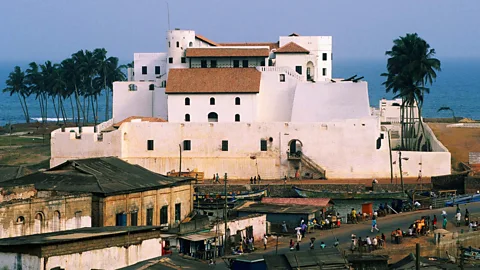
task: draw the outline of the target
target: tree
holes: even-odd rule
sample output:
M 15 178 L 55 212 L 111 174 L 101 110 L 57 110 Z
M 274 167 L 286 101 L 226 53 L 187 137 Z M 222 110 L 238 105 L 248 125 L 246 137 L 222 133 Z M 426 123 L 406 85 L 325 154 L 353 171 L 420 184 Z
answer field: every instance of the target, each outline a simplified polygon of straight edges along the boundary
M 453 121 L 456 122 L 456 119 L 454 111 L 450 107 L 442 106 L 444 107 L 440 107 L 437 111 L 437 112 L 446 111 L 451 111 L 451 112 L 453 116 Z
M 401 115 L 400 114 L 402 129 L 402 149 L 411 150 L 419 150 L 421 139 L 419 139 L 416 127 L 417 122 L 428 145 L 429 145 L 425 132 L 421 116 L 425 95 L 429 93 L 429 88 L 424 87 L 427 85 L 432 85 L 437 76 L 436 72 L 441 70 L 441 64 L 439 60 L 435 58 L 435 50 L 431 48 L 427 42 L 415 34 L 408 34 L 393 41 L 394 44 L 391 50 L 385 53 L 389 58 L 387 62 L 387 72 L 380 75 L 385 76 L 386 80 L 383 84 L 386 88 L 386 92 L 392 91 L 396 97 L 402 98 Z M 417 117 L 415 117 L 415 105 L 417 109 Z M 413 142 L 416 138 L 417 143 Z
M 26 99 L 30 94 L 27 86 L 25 80 L 25 74 L 19 66 L 15 66 L 14 71 L 10 73 L 6 82 L 6 88 L 2 92 L 9 92 L 11 97 L 13 94 L 17 94 L 23 111 L 26 123 L 30 123 L 30 118 L 27 104 Z

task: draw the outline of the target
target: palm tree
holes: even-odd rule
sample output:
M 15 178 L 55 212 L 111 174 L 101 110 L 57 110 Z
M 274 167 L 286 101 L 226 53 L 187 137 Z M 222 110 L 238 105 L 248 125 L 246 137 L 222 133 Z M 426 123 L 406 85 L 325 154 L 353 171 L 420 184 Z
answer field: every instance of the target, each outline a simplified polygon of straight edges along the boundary
M 23 111 L 26 123 L 30 123 L 30 118 L 27 104 L 26 99 L 30 94 L 27 86 L 25 82 L 25 74 L 19 66 L 15 66 L 14 71 L 10 73 L 6 82 L 6 88 L 2 92 L 9 92 L 11 97 L 13 94 L 17 94 Z
M 31 62 L 28 69 L 26 70 L 26 74 L 25 78 L 29 89 L 31 94 L 35 94 L 35 98 L 37 99 L 39 103 L 42 122 L 47 122 L 47 104 L 48 100 L 47 98 L 47 94 L 45 90 L 45 84 L 47 79 L 44 77 L 41 71 L 41 67 L 35 62 Z
M 413 144 L 412 139 L 418 139 L 418 135 L 415 126 L 416 122 L 418 122 L 423 134 L 423 138 L 427 140 L 427 147 L 429 144 L 428 139 L 426 138 L 421 113 L 425 97 L 425 93 L 429 93 L 429 88 L 424 87 L 429 84 L 431 85 L 437 76 L 436 72 L 441 70 L 441 64 L 439 60 L 434 58 L 435 52 L 427 42 L 414 33 L 399 38 L 394 40 L 394 44 L 391 50 L 385 53 L 389 58 L 387 62 L 387 72 L 380 75 L 387 77 L 384 83 L 387 92 L 391 91 L 398 97 L 402 98 L 401 114 L 402 134 L 402 148 L 409 150 L 419 149 L 420 145 Z M 418 117 L 415 117 L 415 113 L 414 108 L 416 104 Z M 407 140 L 407 136 L 412 138 Z M 422 141 L 418 140 L 419 144 Z
M 81 81 L 80 77 L 81 77 L 79 69 L 79 65 L 77 61 L 73 57 L 65 59 L 61 63 L 61 67 L 63 76 L 63 80 L 65 81 L 67 88 L 75 97 L 76 107 L 77 113 L 76 124 L 79 125 L 80 121 L 81 115 L 83 115 L 83 119 L 85 119 L 84 110 L 80 102 L 80 91 Z M 72 112 L 73 118 L 75 118 L 75 114 L 74 110 L 73 103 L 70 95 L 70 100 L 72 108 Z
M 451 111 L 451 114 L 452 112 L 454 122 L 456 122 L 456 118 L 455 115 L 454 110 L 449 107 L 445 106 L 440 107 L 437 111 L 437 112 L 444 111 Z
M 97 62 L 97 69 L 98 75 L 96 83 L 98 89 L 103 89 L 105 93 L 105 120 L 106 122 L 109 118 L 109 96 L 110 94 L 108 89 L 107 88 L 107 73 L 108 65 L 107 52 L 105 48 L 98 48 L 94 50 L 94 54 Z

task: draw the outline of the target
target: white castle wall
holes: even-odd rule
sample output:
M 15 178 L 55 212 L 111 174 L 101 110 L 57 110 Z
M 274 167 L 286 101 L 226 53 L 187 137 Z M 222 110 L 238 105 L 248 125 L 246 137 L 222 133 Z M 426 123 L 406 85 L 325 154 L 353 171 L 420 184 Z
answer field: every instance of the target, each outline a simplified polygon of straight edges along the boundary
M 158 78 L 156 77 L 166 73 L 166 61 L 167 53 L 134 53 L 134 80 L 139 81 L 154 81 Z M 160 66 L 160 75 L 155 74 L 155 66 Z M 147 74 L 142 74 L 142 69 L 143 65 L 147 67 Z
M 185 114 L 190 114 L 190 122 L 208 122 L 208 114 L 215 111 L 218 115 L 218 122 L 235 122 L 235 114 L 240 114 L 240 122 L 252 122 L 256 120 L 257 106 L 257 94 L 176 94 L 171 94 L 168 96 L 169 122 L 185 122 Z M 240 97 L 240 105 L 235 105 L 235 98 Z M 185 98 L 190 98 L 190 105 L 185 105 Z M 215 98 L 215 105 L 210 105 L 210 98 Z
M 324 123 L 152 123 L 144 122 L 123 124 L 119 130 L 105 134 L 104 142 L 96 142 L 92 139 L 71 140 L 66 133 L 55 133 L 52 139 L 52 166 L 69 159 L 99 156 L 117 156 L 131 163 L 138 164 L 150 170 L 164 174 L 172 170 L 179 170 L 179 144 L 183 147 L 182 140 L 191 140 L 191 151 L 182 151 L 182 171 L 187 169 L 202 171 L 207 175 L 228 173 L 229 178 L 249 178 L 256 174 L 258 162 L 258 172 L 264 179 L 281 177 L 286 174 L 291 176 L 291 166 L 286 154 L 289 148 L 288 143 L 293 139 L 299 139 L 303 145 L 303 152 L 326 170 L 328 178 L 353 178 L 390 177 L 390 169 L 387 139 L 383 139 L 381 148 L 376 150 L 376 141 L 380 134 L 377 120 L 371 118 Z M 409 161 L 403 162 L 404 175 L 418 175 L 419 164 L 421 159 L 424 176 L 450 174 L 450 153 L 446 152 L 425 153 L 421 152 L 402 152 L 403 156 L 409 156 Z M 268 151 L 260 152 L 260 139 L 269 140 L 270 136 L 273 141 L 268 143 Z M 229 140 L 229 151 L 221 151 L 222 140 Z M 154 151 L 147 151 L 147 140 L 154 140 Z M 69 145 L 68 149 L 55 147 L 61 143 Z M 250 158 L 255 156 L 256 160 Z
M 296 71 L 296 66 L 301 66 L 302 68 L 302 74 L 298 74 L 304 79 L 302 80 L 306 80 L 307 76 L 307 60 L 309 55 L 304 53 L 300 54 L 284 53 L 278 53 L 280 54 L 276 54 L 276 62 L 275 66 L 282 67 L 289 67 Z
M 243 64 L 242 60 L 248 60 L 248 67 L 254 67 L 261 66 L 263 60 L 265 64 L 269 62 L 267 58 L 257 57 L 233 57 L 221 58 L 209 57 L 205 57 L 203 58 L 188 58 L 187 61 L 189 61 L 188 64 L 191 68 L 201 68 L 201 61 L 203 60 L 207 60 L 207 67 L 211 68 L 211 60 L 216 60 L 217 62 L 217 68 L 224 68 L 233 67 L 233 61 L 235 60 L 239 60 L 239 66 L 243 68 Z

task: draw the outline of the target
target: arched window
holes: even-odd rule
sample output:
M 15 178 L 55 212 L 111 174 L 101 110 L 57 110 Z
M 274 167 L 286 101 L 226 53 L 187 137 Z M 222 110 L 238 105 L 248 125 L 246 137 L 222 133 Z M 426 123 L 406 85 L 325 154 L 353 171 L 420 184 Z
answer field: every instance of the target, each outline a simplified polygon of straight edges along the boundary
M 81 228 L 82 226 L 81 218 L 82 216 L 82 211 L 79 211 L 75 212 L 75 228 Z
M 25 219 L 23 216 L 19 216 L 16 221 L 16 236 L 20 236 L 24 235 Z
M 189 42 L 189 47 L 193 47 L 193 42 Z
M 235 100 L 235 105 L 240 105 L 241 103 L 240 97 L 236 97 Z
M 34 226 L 34 228 L 33 233 L 36 234 L 42 233 L 43 228 L 44 218 L 43 213 L 39 212 L 35 215 Z
M 185 122 L 190 122 L 190 114 L 185 114 Z
M 190 104 L 190 98 L 186 97 L 185 100 L 185 106 L 189 106 Z
M 154 84 L 150 84 L 149 86 L 149 90 L 154 90 L 155 87 Z
M 53 232 L 60 231 L 60 213 L 59 211 L 55 211 L 53 215 L 53 220 L 52 224 L 53 222 L 52 230 Z
M 129 84 L 128 89 L 129 87 L 129 91 L 137 91 L 137 86 L 134 84 Z
M 211 97 L 210 100 L 210 105 L 215 105 L 215 98 Z
M 239 114 L 235 114 L 235 122 L 240 122 L 240 115 Z
M 218 114 L 214 112 L 212 112 L 208 114 L 208 122 L 218 122 Z

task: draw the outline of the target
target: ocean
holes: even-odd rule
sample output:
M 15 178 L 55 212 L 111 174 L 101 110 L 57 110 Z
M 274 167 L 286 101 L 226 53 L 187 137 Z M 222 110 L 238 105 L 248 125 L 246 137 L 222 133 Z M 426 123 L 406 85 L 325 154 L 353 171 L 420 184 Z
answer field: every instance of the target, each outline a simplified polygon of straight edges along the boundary
M 442 71 L 438 75 L 437 81 L 430 88 L 430 94 L 426 95 L 423 114 L 424 117 L 451 117 L 451 112 L 436 112 L 442 106 L 447 106 L 453 109 L 456 116 L 460 116 L 475 119 L 480 119 L 480 110 L 478 104 L 480 100 L 480 82 L 477 78 L 480 71 L 480 59 L 444 59 L 442 62 Z M 363 59 L 339 59 L 334 61 L 333 78 L 347 78 L 355 75 L 364 76 L 369 85 L 369 94 L 370 106 L 378 107 L 380 98 L 392 99 L 393 95 L 385 92 L 385 88 L 381 85 L 385 78 L 379 75 L 386 70 L 386 60 L 380 59 L 371 60 Z M 7 93 L 1 93 L 5 86 L 5 81 L 15 65 L 19 65 L 24 69 L 28 63 L 24 62 L 0 62 L 0 127 L 8 123 L 20 123 L 25 122 L 22 110 L 17 96 L 11 96 Z M 38 103 L 32 95 L 27 102 L 31 118 L 36 119 L 40 118 L 40 108 Z M 99 98 L 99 119 L 103 121 L 105 113 L 105 99 L 103 96 Z M 48 117 L 54 119 L 55 117 L 52 105 L 49 103 L 49 108 Z M 66 107 L 67 112 L 71 111 L 69 107 Z

